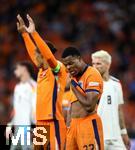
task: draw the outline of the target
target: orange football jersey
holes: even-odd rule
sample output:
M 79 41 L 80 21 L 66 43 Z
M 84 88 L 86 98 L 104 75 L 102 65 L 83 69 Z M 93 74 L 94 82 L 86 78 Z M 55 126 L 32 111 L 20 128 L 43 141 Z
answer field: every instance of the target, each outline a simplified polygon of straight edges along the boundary
M 49 68 L 45 70 L 41 69 L 39 70 L 37 82 L 37 99 L 36 112 L 36 116 L 37 120 L 42 120 L 55 119 L 62 120 L 64 119 L 62 115 L 62 104 L 63 94 L 65 89 L 67 76 L 67 73 L 64 65 L 57 61 L 55 58 L 47 45 L 42 39 L 37 32 L 33 32 L 32 36 L 34 40 L 41 52 L 41 53 L 49 65 L 54 69 L 57 65 L 58 64 L 60 65 L 60 69 L 58 73 L 57 74 L 53 74 L 53 71 Z M 26 48 L 33 62 L 37 65 L 37 62 L 35 56 L 35 51 L 37 48 L 30 37 L 28 33 L 24 33 L 22 34 L 26 47 Z
M 38 78 L 37 83 L 38 81 L 37 88 L 37 109 L 36 116 L 37 120 L 42 120 L 55 119 L 62 120 L 64 119 L 62 115 L 62 99 L 66 84 L 66 71 L 64 66 L 62 64 L 61 67 L 60 72 L 56 75 L 54 76 L 53 72 L 52 72 L 51 68 L 46 69 L 48 70 L 43 71 L 41 68 L 38 74 Z
M 103 86 L 103 82 L 102 78 L 100 74 L 94 67 L 88 66 L 85 70 L 81 77 L 80 78 L 78 82 L 76 79 L 77 78 L 73 78 L 78 84 L 78 86 L 76 88 L 84 94 L 91 91 L 97 92 L 99 93 L 99 97 L 98 97 L 100 101 L 101 93 L 102 95 Z M 75 96 L 72 96 L 71 101 L 72 102 L 76 101 L 77 100 Z

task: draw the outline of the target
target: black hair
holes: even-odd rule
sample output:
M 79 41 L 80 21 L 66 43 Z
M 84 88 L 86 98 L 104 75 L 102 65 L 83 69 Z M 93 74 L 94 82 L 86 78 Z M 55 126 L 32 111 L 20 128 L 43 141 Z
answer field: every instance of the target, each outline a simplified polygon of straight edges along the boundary
M 75 47 L 70 46 L 70 47 L 65 48 L 62 54 L 62 58 L 65 58 L 69 56 L 81 56 L 81 55 L 78 49 Z
M 34 68 L 31 62 L 29 61 L 25 61 L 27 60 L 23 61 L 17 62 L 14 68 L 15 69 L 17 65 L 24 66 L 25 66 L 30 75 L 33 79 L 36 79 L 36 76 Z
M 50 49 L 53 54 L 57 51 L 57 50 L 53 44 L 49 41 L 46 41 L 46 43 Z

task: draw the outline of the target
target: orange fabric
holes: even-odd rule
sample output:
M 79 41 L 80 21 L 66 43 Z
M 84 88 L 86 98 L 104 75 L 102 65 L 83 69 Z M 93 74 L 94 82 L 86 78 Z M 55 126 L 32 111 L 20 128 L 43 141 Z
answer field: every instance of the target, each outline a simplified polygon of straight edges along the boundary
M 62 110 L 62 105 L 63 95 L 65 91 L 67 76 L 67 74 L 65 66 L 59 62 L 61 66 L 60 69 L 59 73 L 55 76 L 55 77 L 57 81 L 58 89 L 57 88 L 58 95 L 57 93 L 58 97 L 57 95 L 56 111 L 56 117 L 59 121 L 61 118 L 64 119 L 63 117 Z
M 40 69 L 38 75 L 37 83 L 38 81 L 37 88 L 37 99 L 36 112 L 36 116 L 37 120 L 45 120 L 52 119 L 56 117 L 58 120 L 62 120 L 64 119 L 62 115 L 62 98 L 66 84 L 66 77 L 67 75 L 65 67 L 61 64 L 60 63 L 61 67 L 59 73 L 55 77 L 51 70 L 51 68 L 49 68 L 45 70 Z M 36 63 L 35 60 L 35 50 L 36 48 L 31 39 L 28 33 L 23 33 L 23 36 L 27 50 L 32 60 Z M 54 89 L 55 84 L 55 78 L 57 78 L 56 85 L 56 86 Z M 54 90 L 56 91 L 57 94 L 54 94 Z M 51 57 L 50 55 L 51 60 L 53 57 L 55 56 Z M 52 101 L 56 101 L 56 103 L 54 102 Z M 48 50 L 49 52 L 51 51 L 49 50 Z M 52 52 L 51 55 L 53 55 Z M 56 62 L 59 63 L 61 62 Z M 55 96 L 57 95 L 57 97 Z M 55 98 L 56 97 L 56 100 Z
M 70 86 L 70 90 L 68 92 L 64 92 L 63 99 L 64 100 L 66 100 L 70 102 L 71 103 L 77 101 L 77 99 Z
M 98 149 L 97 146 L 98 146 L 100 150 L 103 150 L 104 148 L 103 139 L 103 135 L 102 124 L 99 116 L 95 113 L 83 118 L 72 118 L 70 127 L 68 131 L 67 132 L 66 146 L 66 150 L 73 150 L 92 149 L 96 150 Z M 102 93 L 103 83 L 102 78 L 99 72 L 94 68 L 89 66 L 82 75 L 78 81 L 77 80 L 76 78 L 72 78 L 78 83 L 77 89 L 83 94 L 86 94 L 91 91 L 98 92 L 99 94 L 99 100 L 100 98 Z M 74 102 L 77 100 L 77 99 L 73 93 L 72 91 L 70 99 L 72 104 Z
M 96 150 L 98 149 L 97 146 L 99 147 L 100 144 L 100 150 L 104 150 L 103 136 L 103 132 L 102 125 L 100 117 L 96 114 L 94 114 L 87 117 L 81 118 L 75 118 L 71 120 L 71 124 L 70 127 L 67 132 L 66 143 L 66 150 L 74 150 L 91 149 Z
M 35 50 L 37 49 L 35 45 L 31 39 L 28 33 L 26 32 L 22 34 L 23 40 L 24 40 L 27 51 L 31 59 L 34 63 L 36 66 L 37 64 L 37 62 L 35 58 Z
M 62 113 L 62 104 L 63 94 L 65 89 L 66 83 L 66 76 L 67 74 L 64 66 L 61 63 L 61 67 L 59 73 L 55 77 L 51 70 L 51 68 L 46 69 L 48 70 L 43 71 L 41 68 L 38 74 L 37 95 L 36 116 L 37 120 L 47 120 L 56 118 L 56 119 L 60 120 L 64 120 Z M 57 94 L 57 98 L 56 96 Z
M 82 93 L 83 94 L 88 92 L 91 91 L 99 92 L 99 99 L 100 99 L 102 92 L 103 88 L 102 90 L 103 86 L 103 81 L 101 76 L 99 72 L 93 67 L 89 66 L 83 74 L 79 80 L 80 81 L 77 81 L 80 86 L 81 87 L 77 87 L 77 89 L 79 89 Z M 74 98 L 70 101 L 73 102 L 77 100 Z M 74 80 L 76 81 L 75 77 Z
M 65 92 L 64 91 L 63 98 L 63 102 L 62 103 L 64 107 L 68 107 L 70 103 L 70 101 L 71 91 L 69 90 Z
M 60 135 L 61 139 L 60 148 L 62 150 L 64 149 L 65 138 L 66 132 L 66 126 L 64 120 L 64 118 L 62 112 L 62 101 L 63 95 L 65 88 L 66 84 L 67 74 L 66 70 L 63 64 L 60 64 L 60 70 L 57 75 L 54 75 L 51 69 L 52 68 L 47 68 L 46 70 L 40 69 L 38 74 L 37 85 L 37 97 L 36 114 L 37 124 L 41 124 L 39 122 L 43 123 L 43 125 L 50 125 L 50 139 L 51 149 L 54 150 L 55 150 L 55 143 L 56 145 L 55 136 L 55 130 L 54 125 L 57 119 L 58 120 L 61 122 L 59 123 L 60 129 Z M 41 51 L 41 53 L 43 56 L 47 61 L 50 66 L 50 67 L 55 68 L 59 62 L 58 63 L 48 47 L 43 41 L 38 34 L 34 33 L 33 32 L 33 37 L 37 45 L 37 46 Z M 26 35 L 23 35 L 29 54 L 32 58 L 33 61 L 34 52 L 33 54 L 34 47 L 35 48 L 33 43 L 28 34 L 24 34 Z M 52 121 L 50 120 L 56 120 L 54 121 L 50 122 Z
M 52 109 L 52 99 L 53 95 L 54 83 L 55 78 L 50 68 L 46 69 L 48 70 L 44 70 L 40 69 L 38 74 L 37 85 L 37 97 L 36 112 L 36 116 L 37 120 L 51 119 L 53 118 Z
M 65 92 L 64 91 L 63 100 L 65 100 L 69 101 L 69 98 L 71 94 L 71 91 L 69 90 Z
M 51 68 L 55 69 L 57 65 L 57 61 L 52 53 L 47 45 L 40 36 L 37 32 L 34 32 L 31 34 L 35 42 L 41 53 L 46 60 L 50 66 Z
M 50 121 L 45 120 L 47 121 L 37 121 L 37 125 L 40 126 L 40 125 L 43 126 L 47 126 L 45 125 L 49 126 L 50 130 L 50 140 L 49 138 L 50 148 L 52 150 L 56 150 L 56 145 L 61 149 L 59 150 L 64 150 L 66 138 L 66 129 L 65 122 L 63 121 L 49 120 Z M 36 150 L 36 147 L 38 147 L 37 149 L 37 150 L 41 149 L 39 147 L 40 146 L 34 146 L 34 150 Z M 59 136 L 60 138 L 60 145 L 58 144 L 59 142 Z M 44 145 L 44 150 L 45 150 L 47 149 Z M 57 131 L 57 136 L 56 134 Z

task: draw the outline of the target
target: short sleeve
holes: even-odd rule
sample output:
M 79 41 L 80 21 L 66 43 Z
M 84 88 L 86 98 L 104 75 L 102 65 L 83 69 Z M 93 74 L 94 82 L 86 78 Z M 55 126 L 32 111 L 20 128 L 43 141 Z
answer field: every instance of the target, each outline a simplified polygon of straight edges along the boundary
M 118 104 L 121 105 L 119 104 L 124 104 L 123 92 L 121 83 L 119 82 L 117 90 L 118 92 Z
M 93 91 L 97 92 L 101 94 L 103 89 L 103 83 L 102 78 L 99 72 L 96 71 L 98 70 L 93 70 L 89 76 L 87 78 L 86 87 L 85 88 L 85 92 Z

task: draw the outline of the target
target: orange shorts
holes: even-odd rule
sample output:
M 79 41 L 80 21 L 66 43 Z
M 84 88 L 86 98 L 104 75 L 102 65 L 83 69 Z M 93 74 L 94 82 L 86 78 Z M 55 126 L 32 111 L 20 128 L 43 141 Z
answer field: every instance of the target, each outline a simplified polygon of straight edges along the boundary
M 71 125 L 67 132 L 66 146 L 66 150 L 104 150 L 103 135 L 102 123 L 100 118 L 95 112 L 95 114 L 82 118 L 73 118 L 71 121 Z
M 43 149 L 46 150 L 48 149 L 55 150 L 59 149 L 57 150 L 64 150 L 65 146 L 66 136 L 66 131 L 67 133 L 65 122 L 64 120 L 40 120 L 42 121 L 37 121 L 37 126 L 48 126 L 50 130 L 50 132 L 49 139 L 46 140 L 50 140 L 49 141 L 47 145 L 45 144 L 44 146 L 40 145 L 34 145 L 34 150 L 39 150 Z

